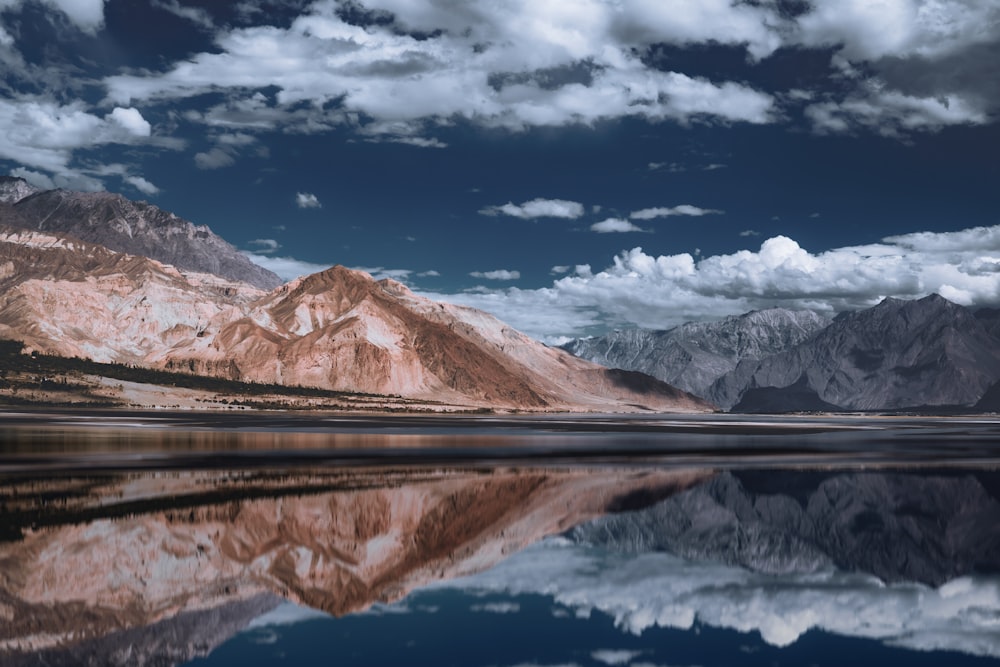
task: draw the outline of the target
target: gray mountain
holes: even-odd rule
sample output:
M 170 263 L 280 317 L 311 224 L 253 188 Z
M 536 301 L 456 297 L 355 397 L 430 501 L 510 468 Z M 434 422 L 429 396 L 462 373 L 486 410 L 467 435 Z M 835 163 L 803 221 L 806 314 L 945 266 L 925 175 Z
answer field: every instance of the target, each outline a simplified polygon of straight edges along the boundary
M 958 476 L 874 473 L 829 474 L 788 471 L 725 473 L 643 510 L 606 516 L 570 530 L 568 536 L 573 540 L 628 552 L 663 551 L 694 560 L 711 560 L 771 574 L 811 572 L 834 566 L 842 570 L 870 573 L 886 581 L 917 581 L 935 586 L 970 573 L 997 573 L 1000 569 L 1000 503 L 995 496 L 998 479 L 995 473 Z
M 33 651 L 2 653 L 4 664 L 10 667 L 26 667 L 35 665 L 86 667 L 170 667 L 209 655 L 213 650 L 247 627 L 253 620 L 282 603 L 282 598 L 263 592 L 247 599 L 231 601 L 216 607 L 182 612 L 173 617 L 156 622 L 148 626 L 116 631 L 104 635 L 100 626 L 89 628 L 93 636 L 65 645 Z M 40 625 L 52 620 L 45 617 L 53 612 L 44 608 L 31 608 L 24 611 L 39 616 L 36 622 Z
M 760 359 L 789 349 L 805 341 L 830 324 L 830 320 L 810 311 L 796 311 L 774 308 L 729 317 L 715 322 L 688 323 L 668 330 L 627 329 L 614 331 L 604 336 L 575 340 L 561 346 L 576 356 L 610 367 L 643 372 L 699 396 L 705 397 L 710 386 L 721 376 L 735 369 L 740 361 L 747 359 Z
M 241 281 L 269 291 L 284 282 L 275 274 L 253 263 L 235 248 L 205 226 L 198 226 L 145 202 L 134 202 L 120 195 L 105 192 L 83 193 L 60 190 L 49 190 L 35 193 L 20 199 L 5 213 L 0 210 L 0 222 L 58 234 L 64 234 L 120 252 L 148 257 L 184 270 L 215 274 L 228 279 Z M 13 191 L 18 187 L 7 180 L 8 190 Z
M 800 409 L 800 404 L 820 401 L 848 410 L 873 410 L 944 406 L 974 406 L 990 386 L 1000 380 L 1000 342 L 971 311 L 934 294 L 914 302 L 888 298 L 871 309 L 839 315 L 830 326 L 794 348 L 760 360 L 743 360 L 733 371 L 718 379 L 709 390 L 706 398 L 726 409 L 735 407 L 751 389 L 774 388 L 766 397 L 769 404 L 781 403 L 783 389 L 788 394 L 785 411 Z
M 0 176 L 0 202 L 13 204 L 26 197 L 41 191 L 40 189 L 30 184 L 22 178 L 6 176 Z

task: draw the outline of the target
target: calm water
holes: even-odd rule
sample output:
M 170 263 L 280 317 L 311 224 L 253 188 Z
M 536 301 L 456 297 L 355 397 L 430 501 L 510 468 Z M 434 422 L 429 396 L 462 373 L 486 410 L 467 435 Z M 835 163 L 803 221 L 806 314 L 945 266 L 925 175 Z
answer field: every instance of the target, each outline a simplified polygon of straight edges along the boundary
M 0 415 L 0 664 L 386 665 L 688 665 L 997 664 L 1000 660 L 1000 423 L 997 419 L 653 417 L 361 417 L 266 415 L 10 413 Z

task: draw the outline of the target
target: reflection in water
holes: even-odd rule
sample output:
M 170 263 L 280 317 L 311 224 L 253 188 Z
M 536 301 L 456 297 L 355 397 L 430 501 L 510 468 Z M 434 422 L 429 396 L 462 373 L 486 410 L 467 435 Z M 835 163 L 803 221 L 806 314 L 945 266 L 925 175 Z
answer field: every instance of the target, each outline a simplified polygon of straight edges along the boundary
M 380 470 L 342 472 L 214 474 L 165 473 L 23 482 L 7 486 L 5 505 L 7 541 L 0 543 L 0 650 L 19 656 L 86 644 L 60 658 L 69 664 L 91 651 L 105 660 L 136 641 L 136 634 L 123 631 L 161 622 L 183 612 L 182 625 L 193 626 L 192 615 L 228 607 L 217 615 L 230 616 L 258 608 L 263 594 L 274 594 L 336 615 L 363 609 L 374 603 L 397 600 L 415 587 L 437 579 L 466 575 L 488 567 L 526 545 L 638 498 L 658 499 L 707 476 L 701 471 L 584 470 L 402 471 Z M 61 657 L 57 652 L 45 657 L 50 664 Z M 101 647 L 93 643 L 102 637 L 110 641 Z
M 882 471 L 870 463 L 907 447 L 907 438 L 894 433 L 888 454 L 845 429 L 807 434 L 808 422 L 798 422 L 800 451 L 789 438 L 776 448 L 766 437 L 714 433 L 703 447 L 675 431 L 660 439 L 647 424 L 622 436 L 532 434 L 525 451 L 547 467 L 532 466 L 511 456 L 519 439 L 490 431 L 457 437 L 420 433 L 166 430 L 130 427 L 109 441 L 99 429 L 77 439 L 72 423 L 32 436 L 0 460 L 0 464 L 0 664 L 180 664 L 202 655 L 197 664 L 329 664 L 331 655 L 356 664 L 607 665 L 860 664 L 1000 662 L 1000 473 L 981 456 L 995 449 L 995 425 L 982 432 L 962 424 L 963 451 L 980 458 L 976 464 L 926 457 L 903 468 Z M 552 436 L 572 440 L 573 452 L 607 449 L 624 441 L 644 455 L 612 468 L 591 457 L 583 467 L 561 450 L 556 458 L 539 443 Z M 386 448 L 410 453 L 371 465 L 360 456 L 345 468 L 322 458 L 347 447 L 372 456 Z M 751 453 L 728 459 L 718 448 L 738 448 L 743 441 Z M 436 452 L 459 449 L 467 456 L 459 465 Z M 282 454 L 281 446 L 315 455 L 315 460 Z M 649 442 L 661 455 L 654 466 L 645 459 Z M 252 465 L 240 465 L 254 451 L 268 455 Z M 789 460 L 811 462 L 808 469 L 789 468 Z M 138 449 L 144 464 L 134 471 L 131 458 Z M 18 434 L 34 433 L 32 424 L 20 424 Z

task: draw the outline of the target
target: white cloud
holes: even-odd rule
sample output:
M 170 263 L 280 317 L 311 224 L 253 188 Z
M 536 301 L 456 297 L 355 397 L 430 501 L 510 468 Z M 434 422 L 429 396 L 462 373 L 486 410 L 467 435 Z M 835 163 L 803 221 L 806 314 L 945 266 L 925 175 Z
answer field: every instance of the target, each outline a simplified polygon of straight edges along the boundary
M 480 214 L 489 216 L 504 215 L 526 219 L 545 217 L 568 219 L 575 219 L 581 217 L 584 213 L 584 207 L 581 203 L 569 200 L 536 198 L 518 205 L 509 202 L 503 205 L 486 207 L 479 210 Z
M 349 267 L 353 270 L 363 271 L 371 275 L 375 280 L 390 279 L 402 282 L 406 282 L 410 275 L 414 273 L 411 269 L 393 269 L 382 267 L 372 267 L 354 266 L 356 267 Z
M 804 112 L 819 133 L 837 133 L 854 131 L 859 129 L 870 130 L 886 136 L 897 136 L 916 131 L 934 131 L 950 125 L 982 124 L 987 122 L 989 117 L 984 111 L 956 95 L 945 95 L 933 97 L 916 97 L 893 91 L 879 90 L 863 95 L 854 95 L 840 101 L 829 101 L 812 104 L 806 107 Z
M 460 117 L 483 125 L 513 128 L 584 123 L 628 116 L 687 122 L 695 118 L 761 123 L 772 119 L 772 97 L 735 82 L 716 82 L 648 68 L 634 49 L 646 39 L 662 43 L 664 34 L 638 34 L 648 20 L 634 18 L 647 13 L 666 25 L 682 13 L 680 6 L 665 12 L 636 1 L 620 12 L 607 3 L 592 0 L 574 8 L 535 3 L 502 3 L 441 11 L 428 2 L 394 6 L 398 25 L 361 27 L 345 24 L 336 14 L 336 4 L 320 1 L 286 28 L 261 26 L 234 29 L 217 36 L 218 53 L 199 53 L 164 74 L 123 74 L 106 79 L 110 99 L 123 104 L 135 99 L 190 97 L 211 90 L 244 91 L 276 86 L 275 103 L 243 109 L 241 123 L 247 124 L 257 115 L 264 124 L 305 122 L 305 116 L 290 117 L 294 106 L 307 101 L 314 110 L 339 101 L 313 128 L 346 122 L 358 123 L 365 134 L 387 134 L 416 145 L 439 146 L 438 140 L 420 137 L 413 129 L 402 134 L 391 131 L 393 123 L 420 124 Z M 746 29 L 754 18 L 761 20 L 771 11 L 730 7 L 725 0 L 713 0 L 711 11 L 697 11 L 698 16 L 731 14 L 732 21 L 711 22 L 687 21 L 686 25 L 699 32 L 694 38 L 744 42 L 774 31 L 760 22 L 751 36 Z M 570 67 L 590 69 L 590 81 L 555 84 L 547 72 Z M 420 40 L 398 32 L 414 15 L 433 37 Z M 372 119 L 370 126 L 356 120 L 356 111 Z
M 76 27 L 85 32 L 93 33 L 104 24 L 104 6 L 105 0 L 42 0 L 43 4 L 63 13 Z M 0 9 L 17 8 L 26 3 L 24 0 L 0 0 Z
M 140 176 L 131 175 L 124 177 L 124 181 L 128 183 L 144 194 L 149 195 L 157 195 L 161 190 L 155 185 L 146 179 Z
M 309 193 L 298 192 L 296 195 L 296 204 L 299 209 L 317 209 L 322 208 L 322 206 L 316 195 Z
M 739 232 L 739 237 L 755 237 L 760 236 L 760 232 L 752 229 L 747 229 Z
M 211 16 L 206 10 L 200 8 L 190 7 L 182 5 L 176 0 L 153 0 L 150 4 L 154 7 L 161 9 L 193 23 L 199 27 L 208 30 L 214 30 L 214 25 Z
M 257 247 L 256 253 L 270 254 L 278 250 L 282 246 L 276 239 L 254 239 L 248 243 Z
M 325 264 L 318 264 L 289 257 L 276 257 L 244 251 L 243 254 L 256 264 L 271 271 L 287 282 L 299 277 L 313 274 L 329 269 L 331 265 Z
M 436 298 L 481 308 L 540 340 L 552 340 L 560 336 L 578 336 L 610 326 L 665 328 L 689 321 L 707 320 L 773 306 L 813 310 L 827 314 L 869 307 L 886 297 L 916 298 L 935 292 L 965 306 L 1000 304 L 1000 225 L 943 233 L 927 232 L 889 237 L 876 244 L 837 248 L 813 254 L 788 237 L 780 236 L 765 240 L 757 251 L 748 250 L 696 259 L 690 254 L 651 256 L 638 247 L 619 254 L 610 266 L 598 272 L 583 264 L 548 287 L 532 290 L 510 289 L 432 295 Z
M 591 657 L 596 661 L 612 666 L 629 664 L 635 658 L 643 653 L 640 651 L 632 651 L 620 649 L 604 649 L 591 652 Z
M 10 170 L 10 175 L 22 178 L 30 184 L 43 190 L 51 190 L 57 187 L 52 178 L 46 174 L 21 167 Z
M 196 166 L 200 169 L 208 170 L 226 167 L 233 165 L 235 161 L 232 151 L 222 147 L 217 146 L 205 152 L 200 152 L 195 154 L 194 158 Z
M 417 277 L 439 277 L 442 275 L 438 271 L 434 270 L 428 270 L 422 272 L 416 273 Z
M 6 158 L 27 167 L 39 168 L 57 175 L 64 174 L 68 178 L 77 174 L 69 166 L 74 150 L 108 143 L 134 144 L 149 136 L 149 125 L 136 110 L 119 107 L 103 118 L 86 111 L 82 103 L 76 102 L 66 105 L 39 98 L 20 97 L 11 99 L 0 99 L 0 127 L 5 128 L 0 134 L 0 158 Z
M 479 604 L 470 606 L 470 611 L 477 612 L 481 612 L 501 614 L 516 613 L 520 612 L 520 604 L 513 602 L 492 602 L 490 603 Z
M 520 272 L 516 270 L 499 269 L 485 272 L 471 272 L 469 275 L 473 277 L 491 280 L 499 280 L 503 281 L 512 280 L 516 280 L 520 278 Z
M 687 204 L 682 204 L 674 207 L 663 207 L 649 208 L 633 211 L 629 217 L 634 219 L 647 220 L 660 217 L 679 216 L 701 216 L 711 214 L 720 214 L 724 212 L 714 209 L 706 209 Z
M 139 111 L 134 108 L 115 107 L 108 117 L 108 119 L 116 123 L 133 135 L 140 137 L 149 137 L 151 134 L 151 126 L 149 122 L 145 120 Z
M 590 230 L 599 233 L 607 233 L 644 232 L 649 231 L 635 225 L 627 220 L 616 218 L 608 218 L 604 220 L 590 225 Z
M 566 273 L 570 271 L 571 267 L 567 265 L 557 265 L 550 268 L 550 273 L 554 275 L 561 275 Z
M 887 584 L 867 575 L 830 571 L 798 575 L 771 576 L 710 562 L 688 562 L 665 553 L 619 554 L 573 544 L 562 538 L 550 538 L 530 547 L 481 574 L 433 585 L 472 592 L 500 592 L 507 595 L 543 594 L 583 615 L 598 611 L 609 614 L 619 630 L 637 635 L 652 627 L 692 629 L 696 623 L 745 632 L 759 632 L 765 642 L 779 647 L 793 644 L 809 630 L 816 629 L 840 635 L 865 638 L 916 650 L 948 650 L 1000 658 L 1000 635 L 995 630 L 1000 607 L 1000 578 L 987 576 L 959 578 L 937 589 L 910 583 Z M 621 657 L 609 652 L 605 657 Z

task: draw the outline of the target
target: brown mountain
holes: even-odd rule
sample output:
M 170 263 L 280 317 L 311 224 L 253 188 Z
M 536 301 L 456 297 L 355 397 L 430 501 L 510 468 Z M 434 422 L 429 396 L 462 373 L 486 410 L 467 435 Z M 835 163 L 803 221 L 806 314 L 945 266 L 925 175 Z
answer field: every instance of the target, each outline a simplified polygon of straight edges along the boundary
M 68 236 L 104 246 L 119 252 L 148 257 L 184 270 L 214 274 L 231 280 L 245 282 L 262 289 L 271 289 L 281 284 L 281 279 L 273 273 L 253 263 L 235 248 L 205 226 L 199 226 L 144 201 L 134 202 L 120 195 L 106 192 L 85 193 L 60 190 L 38 191 L 20 179 L 7 178 L 0 182 L 0 202 L 10 202 L 13 214 L 0 212 L 0 222 L 44 232 Z
M 38 352 L 186 371 L 232 379 L 411 397 L 461 405 L 527 409 L 701 411 L 713 409 L 708 403 L 642 374 L 609 370 L 538 343 L 482 311 L 429 301 L 391 280 L 376 281 L 366 273 L 338 267 L 288 283 L 268 293 L 212 275 L 183 272 L 150 259 L 113 252 L 107 248 L 51 234 L 0 228 L 0 337 L 21 340 Z
M 634 498 L 660 499 L 706 478 L 705 471 L 554 470 L 446 471 L 354 470 L 287 475 L 175 474 L 25 482 L 3 494 L 9 529 L 24 526 L 17 539 L 0 539 L 0 663 L 17 663 L 16 656 L 71 647 L 125 630 L 272 594 L 338 615 L 366 608 L 376 602 L 396 601 L 420 585 L 481 571 L 545 536 L 563 531 Z M 66 505 L 31 503 L 42 486 L 51 494 L 70 499 Z M 89 645 L 91 653 L 114 656 L 114 652 Z M 194 652 L 175 648 L 172 653 L 188 657 Z

